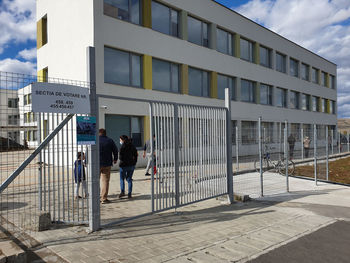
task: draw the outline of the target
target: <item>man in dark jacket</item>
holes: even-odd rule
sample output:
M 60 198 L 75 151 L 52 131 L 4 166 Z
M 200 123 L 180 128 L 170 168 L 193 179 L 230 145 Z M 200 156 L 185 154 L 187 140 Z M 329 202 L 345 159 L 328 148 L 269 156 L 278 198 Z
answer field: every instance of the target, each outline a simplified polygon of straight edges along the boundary
M 121 145 L 119 158 L 120 160 L 119 164 L 120 170 L 120 184 L 121 192 L 118 198 L 122 198 L 125 194 L 125 179 L 128 183 L 128 198 L 132 198 L 132 178 L 136 163 L 137 163 L 137 159 L 138 155 L 137 151 L 135 147 L 132 143 L 130 139 L 126 135 L 122 135 L 121 137 L 120 135 L 120 143 Z
M 107 203 L 111 202 L 107 199 L 109 187 L 110 175 L 112 165 L 117 163 L 118 157 L 118 150 L 116 145 L 114 141 L 110 138 L 106 136 L 106 130 L 104 129 L 100 129 L 99 132 L 100 159 L 100 171 L 101 187 L 101 191 L 100 200 L 103 204 Z

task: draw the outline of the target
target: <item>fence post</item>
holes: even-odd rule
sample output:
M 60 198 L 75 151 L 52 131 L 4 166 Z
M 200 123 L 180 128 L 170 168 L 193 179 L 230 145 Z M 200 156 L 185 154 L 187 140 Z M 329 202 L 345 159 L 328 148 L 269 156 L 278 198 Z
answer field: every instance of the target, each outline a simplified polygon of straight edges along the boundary
M 313 135 L 314 141 L 314 177 L 315 183 L 317 186 L 317 127 L 315 123 L 314 126 L 314 137 Z
M 328 134 L 328 126 L 326 126 L 326 141 L 327 139 L 326 146 L 326 179 L 328 182 L 329 178 L 329 161 L 328 154 L 329 156 L 329 151 L 328 147 L 329 149 Z
M 180 196 L 179 185 L 179 132 L 178 113 L 178 106 L 176 103 L 174 106 L 174 123 L 175 147 L 175 193 L 175 201 L 176 207 L 179 207 L 180 203 L 179 194 Z M 154 210 L 153 203 L 152 201 L 152 211 Z
M 301 128 L 301 149 L 302 161 L 304 158 L 304 130 L 305 129 Z
M 38 192 L 39 211 L 42 211 L 42 174 L 42 169 L 45 164 L 43 163 L 42 158 L 42 152 L 40 152 L 39 157 L 39 172 L 38 179 L 39 194 Z M 38 113 L 38 136 L 39 134 L 38 139 L 40 145 L 42 141 L 42 137 L 41 130 L 42 132 L 41 121 L 41 113 Z
M 150 133 L 151 139 L 150 137 L 151 142 L 151 146 L 150 144 L 151 150 L 151 193 L 151 208 L 152 214 L 155 210 L 154 205 L 154 168 L 155 164 L 154 155 L 155 150 L 154 147 L 155 146 L 152 140 L 153 140 L 153 135 L 155 134 L 154 127 L 154 123 L 153 114 L 154 116 L 153 109 L 153 104 L 151 103 L 149 103 L 149 107 L 150 123 Z M 177 197 L 179 195 L 177 194 L 176 193 L 178 187 L 176 187 L 177 181 L 175 177 L 175 193 Z
M 347 151 L 350 152 L 350 145 L 349 138 L 350 140 L 350 135 L 348 132 L 347 136 L 348 134 L 347 139 Z
M 332 151 L 331 151 L 333 156 L 334 152 L 334 131 L 332 128 L 331 133 L 331 147 Z
M 89 225 L 90 231 L 97 231 L 100 227 L 100 181 L 99 176 L 100 172 L 99 163 L 99 138 L 98 134 L 99 126 L 99 107 L 98 98 L 96 92 L 96 70 L 95 51 L 95 47 L 87 47 L 87 77 L 90 84 L 90 97 L 91 115 L 96 117 L 96 145 L 91 145 L 90 150 L 91 151 L 89 163 L 91 173 L 90 178 L 90 184 L 88 184 L 88 190 L 90 194 L 89 203 Z
M 239 133 L 238 135 L 239 129 L 237 125 L 236 124 L 235 130 L 236 128 L 236 136 L 235 141 L 236 139 L 236 169 L 238 173 L 239 171 Z
M 338 152 L 340 155 L 341 151 L 341 136 L 339 135 L 341 135 L 339 131 L 338 133 Z
M 232 204 L 234 200 L 233 189 L 233 181 L 232 160 L 232 136 L 231 109 L 231 91 L 229 88 L 225 88 L 225 106 L 227 110 L 226 113 L 226 137 L 227 145 L 226 143 L 227 164 L 227 182 L 228 202 Z
M 260 189 L 261 187 L 260 194 L 262 198 L 264 196 L 263 187 L 263 161 L 262 144 L 262 134 L 261 125 L 262 117 L 259 117 L 258 124 L 258 135 L 259 143 L 258 141 L 259 147 L 259 154 L 260 172 Z
M 287 139 L 288 133 L 288 124 L 286 120 L 285 124 L 284 133 L 284 146 L 285 152 L 284 150 L 285 167 L 286 185 L 286 189 L 288 193 L 289 191 L 289 175 L 288 171 L 289 165 L 288 166 L 289 158 L 289 148 L 287 144 L 288 143 Z
M 281 155 L 280 157 L 282 150 L 282 122 L 280 122 L 279 125 L 279 149 L 280 147 L 279 152 L 279 156 L 281 159 Z

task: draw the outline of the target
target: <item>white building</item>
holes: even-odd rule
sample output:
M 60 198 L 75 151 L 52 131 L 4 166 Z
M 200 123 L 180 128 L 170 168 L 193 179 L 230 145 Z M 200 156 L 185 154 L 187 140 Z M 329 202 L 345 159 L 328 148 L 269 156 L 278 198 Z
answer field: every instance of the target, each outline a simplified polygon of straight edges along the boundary
M 277 136 L 278 125 L 282 122 L 289 121 L 292 132 L 300 129 L 311 130 L 311 124 L 324 125 L 336 127 L 337 121 L 336 109 L 337 93 L 336 82 L 337 66 L 333 63 L 223 6 L 211 0 L 126 0 L 122 1 L 106 0 L 67 0 L 53 1 L 37 0 L 38 40 L 37 62 L 40 76 L 83 80 L 87 79 L 87 66 L 86 47 L 93 46 L 96 50 L 96 75 L 97 93 L 102 96 L 99 100 L 100 109 L 99 120 L 100 127 L 106 127 L 108 135 L 117 141 L 120 134 L 130 135 L 137 146 L 141 147 L 145 140 L 149 138 L 148 107 L 146 103 L 117 100 L 107 97 L 112 96 L 215 106 L 224 106 L 223 93 L 225 87 L 232 88 L 232 122 L 241 129 L 240 140 L 248 154 L 250 148 L 256 145 L 256 135 L 253 131 L 257 125 L 258 118 L 262 116 L 265 128 L 269 130 L 272 138 Z
M 19 123 L 19 112 L 18 95 L 17 90 L 4 89 L 0 89 L 0 137 L 1 143 L 0 141 L 1 148 L 10 148 L 15 145 L 12 143 L 20 143 L 20 136 L 18 127 Z

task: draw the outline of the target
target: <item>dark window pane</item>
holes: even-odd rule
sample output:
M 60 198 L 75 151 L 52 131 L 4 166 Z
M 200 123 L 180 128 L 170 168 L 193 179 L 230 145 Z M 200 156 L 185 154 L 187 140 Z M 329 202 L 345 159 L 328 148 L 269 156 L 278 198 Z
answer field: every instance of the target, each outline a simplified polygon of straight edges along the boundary
M 284 55 L 277 53 L 276 54 L 276 70 L 281 72 L 286 73 L 286 57 Z
M 132 85 L 135 86 L 141 86 L 141 60 L 140 56 L 136 55 L 132 55 Z
M 253 82 L 245 80 L 241 80 L 241 100 L 247 102 L 255 102 L 254 86 Z
M 167 91 L 171 91 L 170 86 L 170 63 L 168 62 L 163 61 L 155 59 L 154 58 L 152 63 L 153 75 L 153 89 L 156 90 Z
M 225 99 L 225 88 L 229 88 L 227 87 L 228 83 L 228 77 L 222 75 L 218 75 L 218 99 Z
M 217 29 L 217 50 L 220 52 L 227 54 L 228 52 L 228 43 L 227 39 L 228 37 L 228 33 L 220 29 Z
M 170 12 L 169 8 L 163 5 L 156 2 L 152 1 L 152 27 L 153 29 L 158 31 L 169 35 L 170 33 Z
M 249 41 L 244 39 L 240 39 L 240 40 L 241 58 L 248 61 L 253 62 L 253 54 L 252 43 Z
M 189 68 L 189 95 L 200 96 L 202 95 L 202 90 L 201 92 L 202 86 L 202 72 L 199 70 L 193 68 Z
M 130 72 L 129 53 L 109 48 L 104 48 L 104 76 L 105 82 L 110 83 L 125 85 L 130 85 Z
M 203 88 L 202 95 L 205 97 L 209 97 L 209 76 L 208 72 L 202 71 L 203 79 L 203 83 L 202 90 Z
M 178 12 L 174 10 L 171 10 L 171 35 L 176 36 L 177 38 L 178 34 Z
M 188 41 L 200 45 L 202 45 L 202 22 L 189 16 L 188 19 Z
M 179 66 L 175 64 L 172 63 L 171 66 L 171 70 L 172 76 L 171 81 L 172 81 L 171 85 L 172 87 L 172 91 L 178 93 L 179 91 Z
M 131 0 L 131 22 L 135 24 L 140 24 L 140 4 L 139 0 Z

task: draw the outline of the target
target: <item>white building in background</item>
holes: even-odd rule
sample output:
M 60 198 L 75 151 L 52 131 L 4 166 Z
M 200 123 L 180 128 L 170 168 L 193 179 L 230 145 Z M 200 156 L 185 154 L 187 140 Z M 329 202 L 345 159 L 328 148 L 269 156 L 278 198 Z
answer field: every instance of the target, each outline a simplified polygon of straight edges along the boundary
M 270 138 L 277 138 L 279 124 L 288 121 L 291 131 L 295 133 L 302 128 L 311 134 L 312 124 L 334 128 L 337 124 L 336 104 L 337 100 L 337 65 L 227 8 L 211 0 L 125 0 L 121 1 L 107 0 L 65 0 L 55 1 L 37 0 L 38 45 L 37 58 L 39 76 L 83 80 L 87 79 L 87 66 L 86 47 L 93 46 L 96 50 L 97 94 L 104 96 L 99 99 L 100 110 L 99 125 L 107 129 L 107 134 L 117 141 L 120 134 L 126 134 L 132 137 L 135 144 L 140 148 L 149 135 L 148 107 L 147 103 L 118 100 L 107 97 L 112 96 L 214 106 L 224 106 L 224 88 L 232 89 L 232 123 L 241 130 L 239 140 L 247 154 L 256 144 L 257 137 L 256 133 L 257 121 L 260 115 Z
M 18 143 L 20 142 L 20 136 L 18 127 L 19 123 L 19 111 L 18 94 L 17 90 L 4 89 L 0 89 L 0 137 L 1 143 L 0 141 L 1 148 L 9 148 L 11 143 L 11 142 Z
M 38 146 L 38 129 L 37 114 L 32 112 L 32 104 L 31 85 L 25 87 L 18 90 L 19 116 L 20 114 L 19 124 L 21 128 L 20 137 L 21 144 L 26 144 L 30 148 L 34 148 Z

